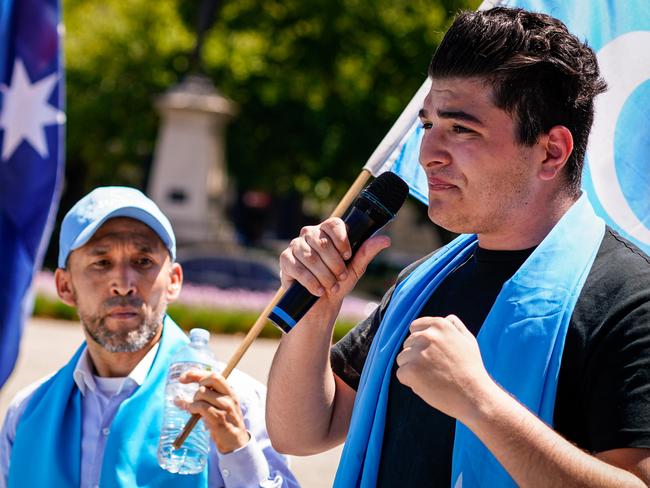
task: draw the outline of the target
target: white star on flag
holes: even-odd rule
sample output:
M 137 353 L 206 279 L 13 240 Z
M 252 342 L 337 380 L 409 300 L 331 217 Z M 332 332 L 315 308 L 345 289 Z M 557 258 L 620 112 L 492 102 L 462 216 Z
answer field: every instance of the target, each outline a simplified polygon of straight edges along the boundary
M 45 126 L 65 123 L 65 114 L 47 102 L 57 82 L 58 74 L 54 73 L 34 83 L 30 81 L 29 76 L 23 63 L 20 59 L 16 58 L 10 86 L 2 85 L 0 91 L 4 94 L 3 98 L 2 111 L 0 115 L 0 128 L 4 129 L 4 134 L 1 158 L 4 162 L 10 158 L 22 140 L 28 142 L 39 155 L 45 160 L 49 155 L 45 133 Z

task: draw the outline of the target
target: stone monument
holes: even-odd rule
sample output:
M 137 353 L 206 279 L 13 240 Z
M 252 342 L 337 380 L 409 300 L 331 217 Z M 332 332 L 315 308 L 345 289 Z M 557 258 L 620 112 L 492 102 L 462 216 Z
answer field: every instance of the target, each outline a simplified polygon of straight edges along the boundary
M 234 231 L 225 214 L 225 208 L 228 201 L 228 181 L 225 160 L 225 132 L 227 124 L 236 113 L 236 105 L 218 92 L 209 78 L 201 73 L 201 50 L 205 33 L 214 21 L 217 3 L 213 0 L 204 0 L 200 9 L 196 46 L 191 56 L 190 73 L 184 80 L 157 99 L 156 106 L 161 116 L 161 123 L 155 149 L 148 189 L 148 194 L 170 219 L 175 230 L 179 247 L 228 248 L 235 246 Z

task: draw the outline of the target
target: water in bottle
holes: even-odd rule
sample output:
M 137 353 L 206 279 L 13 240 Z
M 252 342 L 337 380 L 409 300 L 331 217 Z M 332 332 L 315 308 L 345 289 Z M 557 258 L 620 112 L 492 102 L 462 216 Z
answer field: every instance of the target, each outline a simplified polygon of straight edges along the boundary
M 169 472 L 181 474 L 193 474 L 201 472 L 206 466 L 210 438 L 209 433 L 200 419 L 183 445 L 178 449 L 173 448 L 173 442 L 182 431 L 191 414 L 177 407 L 174 401 L 179 398 L 191 402 L 198 388 L 198 383 L 183 384 L 178 381 L 181 374 L 190 370 L 212 371 L 215 365 L 215 361 L 208 345 L 210 333 L 203 329 L 191 329 L 190 334 L 190 343 L 185 345 L 173 356 L 167 378 L 165 393 L 165 405 L 163 423 L 158 449 L 158 461 L 160 466 Z

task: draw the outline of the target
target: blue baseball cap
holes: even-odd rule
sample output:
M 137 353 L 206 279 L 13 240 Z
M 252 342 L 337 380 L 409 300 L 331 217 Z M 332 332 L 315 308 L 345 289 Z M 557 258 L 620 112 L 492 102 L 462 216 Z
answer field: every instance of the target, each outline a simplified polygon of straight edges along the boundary
M 175 236 L 170 222 L 154 202 L 137 189 L 126 187 L 111 186 L 97 188 L 84 197 L 72 207 L 63 219 L 59 239 L 59 249 L 58 264 L 59 268 L 65 268 L 68 257 L 71 252 L 87 243 L 104 222 L 111 218 L 126 217 L 140 221 L 150 227 L 160 238 L 168 250 L 172 259 L 175 260 L 176 254 Z

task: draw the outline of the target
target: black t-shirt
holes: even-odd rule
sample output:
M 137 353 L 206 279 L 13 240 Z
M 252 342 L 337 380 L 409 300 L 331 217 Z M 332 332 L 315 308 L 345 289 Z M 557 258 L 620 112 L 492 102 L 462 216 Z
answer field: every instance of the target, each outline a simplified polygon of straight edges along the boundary
M 624 447 L 650 447 L 650 260 L 643 252 L 608 228 L 573 312 L 567 333 L 561 366 L 554 415 L 554 428 L 567 439 L 589 452 L 595 452 Z M 397 380 L 394 363 L 389 391 L 387 415 L 378 486 L 450 486 L 455 420 L 430 406 Z M 445 316 L 452 313 L 458 316 L 473 333 L 477 334 L 504 282 L 512 276 L 532 251 L 490 251 L 479 248 L 471 258 L 453 272 L 437 289 L 422 310 L 421 316 Z M 333 371 L 355 390 L 371 343 L 392 294 L 391 288 L 375 312 L 351 331 L 331 349 Z M 415 268 L 416 262 L 400 275 L 399 281 Z

